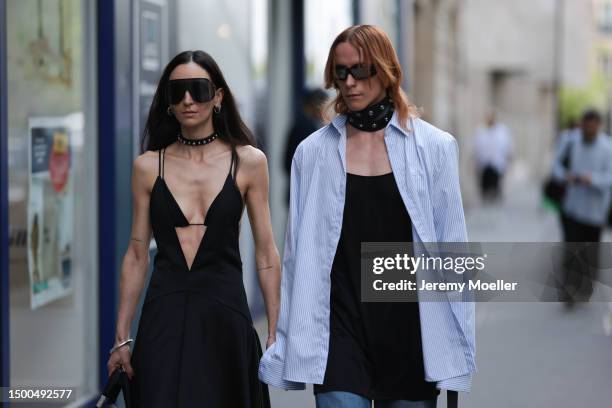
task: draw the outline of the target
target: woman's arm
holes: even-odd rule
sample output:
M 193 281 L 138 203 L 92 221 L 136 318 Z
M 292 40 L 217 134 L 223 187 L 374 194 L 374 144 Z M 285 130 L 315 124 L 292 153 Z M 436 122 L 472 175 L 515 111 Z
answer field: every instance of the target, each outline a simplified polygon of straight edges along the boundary
M 243 147 L 241 151 L 241 161 L 243 165 L 243 173 L 248 178 L 245 199 L 250 222 L 254 236 L 255 246 L 255 254 L 259 283 L 263 294 L 268 322 L 268 339 L 265 346 L 269 347 L 275 340 L 276 328 L 280 305 L 280 257 L 274 239 L 271 223 L 269 204 L 269 180 L 267 160 L 263 152 L 253 147 Z
M 298 228 L 300 216 L 298 208 L 301 194 L 301 172 L 300 167 L 302 153 L 301 144 L 296 150 L 291 167 L 290 198 L 290 210 L 288 215 L 284 246 L 281 287 L 281 304 L 276 333 L 276 342 L 266 350 L 260 361 L 259 374 L 260 380 L 268 384 L 287 390 L 305 390 L 305 384 L 284 379 L 285 355 L 288 332 L 290 308 L 290 302 L 289 297 L 292 291 L 295 271 L 295 264 Z
M 130 241 L 122 262 L 120 284 L 120 300 L 115 339 L 115 345 L 129 338 L 133 317 L 144 285 L 149 264 L 149 248 L 151 236 L 151 228 L 149 216 L 149 208 L 150 194 L 152 182 L 151 178 L 158 161 L 152 156 L 156 153 L 145 153 L 134 160 L 131 183 L 133 200 L 132 227 Z M 133 374 L 133 370 L 130 364 L 129 346 L 123 346 L 115 351 L 111 356 L 108 363 L 109 376 L 118 365 L 122 365 L 125 370 L 131 378 Z

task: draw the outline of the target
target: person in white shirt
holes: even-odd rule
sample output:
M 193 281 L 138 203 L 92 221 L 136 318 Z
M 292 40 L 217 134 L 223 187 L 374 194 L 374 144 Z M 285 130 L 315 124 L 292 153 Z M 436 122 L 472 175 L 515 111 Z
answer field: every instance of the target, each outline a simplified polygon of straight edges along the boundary
M 480 183 L 481 193 L 483 200 L 497 199 L 501 197 L 501 181 L 511 158 L 513 146 L 509 129 L 504 124 L 497 122 L 495 113 L 490 113 L 487 118 L 486 122 L 486 126 L 479 128 L 475 137 L 475 153 L 476 163 L 480 179 Z

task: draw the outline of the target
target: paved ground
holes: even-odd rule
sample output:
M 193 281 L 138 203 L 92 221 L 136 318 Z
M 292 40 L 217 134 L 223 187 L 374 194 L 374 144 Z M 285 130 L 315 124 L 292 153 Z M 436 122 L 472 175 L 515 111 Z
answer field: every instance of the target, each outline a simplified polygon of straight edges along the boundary
M 604 335 L 603 318 L 608 309 L 608 303 L 589 303 L 568 311 L 559 303 L 477 303 L 477 360 L 478 372 L 474 378 L 472 393 L 460 395 L 460 406 L 479 408 L 509 408 L 522 407 L 537 408 L 612 407 L 612 336 Z M 478 206 L 465 211 L 470 241 L 520 242 L 559 241 L 559 234 L 556 217 L 539 206 L 538 187 L 519 179 L 508 181 L 505 201 L 499 205 Z M 272 407 L 315 407 L 311 387 L 306 392 L 284 391 L 271 388 Z M 261 333 L 265 332 L 265 322 L 261 321 L 257 323 Z M 445 407 L 445 398 L 439 398 L 439 407 Z M 612 241 L 609 231 L 604 240 Z

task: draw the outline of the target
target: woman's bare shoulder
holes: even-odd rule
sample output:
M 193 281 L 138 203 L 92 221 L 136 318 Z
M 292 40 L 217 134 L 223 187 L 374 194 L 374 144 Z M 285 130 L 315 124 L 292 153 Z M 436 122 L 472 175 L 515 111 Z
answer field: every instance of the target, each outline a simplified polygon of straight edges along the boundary
M 253 146 L 247 145 L 237 147 L 237 152 L 240 161 L 238 173 L 238 180 L 242 179 L 247 186 L 261 185 L 261 183 L 267 183 L 268 175 L 268 166 L 267 159 L 263 151 Z
M 159 166 L 159 159 L 157 151 L 146 151 L 135 158 L 133 165 L 133 176 L 135 181 L 139 182 L 143 182 L 147 185 L 152 185 L 158 174 Z
M 267 166 L 267 159 L 265 153 L 261 150 L 253 146 L 249 145 L 237 146 L 237 152 L 242 166 L 246 168 L 251 170 L 259 168 L 263 166 Z

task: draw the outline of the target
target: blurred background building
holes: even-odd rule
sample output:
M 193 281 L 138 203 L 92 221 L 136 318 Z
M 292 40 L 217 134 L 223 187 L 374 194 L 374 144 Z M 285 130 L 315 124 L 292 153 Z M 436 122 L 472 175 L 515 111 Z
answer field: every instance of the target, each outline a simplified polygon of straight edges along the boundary
M 287 131 L 300 108 L 300 96 L 308 89 L 323 86 L 323 69 L 332 40 L 341 30 L 355 23 L 377 24 L 389 34 L 398 52 L 405 74 L 404 86 L 413 102 L 422 108 L 423 118 L 454 135 L 459 141 L 461 182 L 466 210 L 479 207 L 473 156 L 473 135 L 491 111 L 510 128 L 514 139 L 513 177 L 537 185 L 548 173 L 552 148 L 558 129 L 589 105 L 612 113 L 612 0 L 235 0 L 0 0 L 0 318 L 1 326 L 0 385 L 48 385 L 76 387 L 78 400 L 70 406 L 87 406 L 92 401 L 106 377 L 107 352 L 114 339 L 120 264 L 129 239 L 131 215 L 130 173 L 132 161 L 140 152 L 140 136 L 157 81 L 167 61 L 182 49 L 204 49 L 217 60 L 238 101 L 242 113 L 269 158 L 271 184 L 270 201 L 277 246 L 282 250 L 286 217 L 286 176 L 282 168 Z M 255 276 L 252 239 L 245 216 L 241 241 L 246 285 L 253 314 L 261 317 L 263 308 Z

